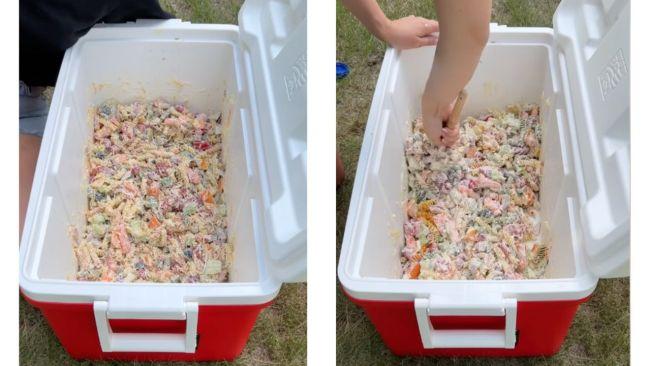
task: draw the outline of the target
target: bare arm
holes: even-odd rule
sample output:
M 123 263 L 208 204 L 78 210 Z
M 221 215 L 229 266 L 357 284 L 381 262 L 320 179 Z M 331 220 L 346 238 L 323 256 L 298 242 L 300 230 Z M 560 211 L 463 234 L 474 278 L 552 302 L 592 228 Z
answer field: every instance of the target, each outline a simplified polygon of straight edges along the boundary
M 458 139 L 458 131 L 443 130 L 442 123 L 450 114 L 452 105 L 460 90 L 464 88 L 471 78 L 473 74 L 489 36 L 489 24 L 491 12 L 491 0 L 435 0 L 439 23 L 440 31 L 439 39 L 433 64 L 422 99 L 422 112 L 425 131 L 431 140 L 438 145 L 450 145 Z
M 436 44 L 438 36 L 433 33 L 438 31 L 438 24 L 436 21 L 427 19 L 421 17 L 409 16 L 395 20 L 391 20 L 387 18 L 375 0 L 342 0 L 343 5 L 376 37 L 396 48 L 401 49 L 407 49 Z

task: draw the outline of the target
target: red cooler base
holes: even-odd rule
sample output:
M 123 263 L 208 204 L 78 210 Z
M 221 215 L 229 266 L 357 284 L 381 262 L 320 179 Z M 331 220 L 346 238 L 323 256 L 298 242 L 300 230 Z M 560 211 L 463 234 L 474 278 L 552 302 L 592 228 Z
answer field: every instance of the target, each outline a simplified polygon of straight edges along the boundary
M 414 302 L 402 301 L 380 301 L 356 299 L 348 295 L 353 302 L 362 307 L 389 349 L 398 356 L 452 356 L 456 357 L 469 356 L 503 357 L 514 356 L 548 356 L 558 352 L 570 327 L 575 314 L 580 304 L 588 300 L 588 298 L 567 301 L 517 302 L 517 342 L 514 349 L 425 349 L 422 345 L 414 308 Z M 431 317 L 433 326 L 439 329 L 504 329 L 504 317 L 458 317 Z
M 239 356 L 245 346 L 257 317 L 261 310 L 270 305 L 271 302 L 255 305 L 200 305 L 199 310 L 197 330 L 198 338 L 196 352 L 192 354 L 180 353 L 149 353 L 123 352 L 105 353 L 101 350 L 95 322 L 92 303 L 51 303 L 34 301 L 24 296 L 29 303 L 41 310 L 57 337 L 71 357 L 78 359 L 142 360 L 153 361 L 165 360 L 196 361 L 232 360 Z M 185 331 L 185 321 L 129 320 L 111 320 L 110 324 L 114 332 L 181 333 Z

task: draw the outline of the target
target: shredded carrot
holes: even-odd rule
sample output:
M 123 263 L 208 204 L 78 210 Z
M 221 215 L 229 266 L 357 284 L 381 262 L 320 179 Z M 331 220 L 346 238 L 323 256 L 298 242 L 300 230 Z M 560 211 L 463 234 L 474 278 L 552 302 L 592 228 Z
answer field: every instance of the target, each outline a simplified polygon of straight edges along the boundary
M 417 279 L 420 273 L 420 267 L 421 269 L 420 263 L 415 263 L 411 268 L 409 273 L 409 277 L 412 279 Z
M 214 202 L 213 196 L 211 195 L 209 191 L 205 190 L 201 195 L 202 200 L 204 203 L 205 204 L 213 204 Z
M 207 170 L 209 166 L 209 164 L 208 159 L 201 159 L 199 167 L 203 170 Z
M 159 188 L 156 186 L 150 186 L 147 191 L 147 195 L 155 197 L 159 197 L 158 196 L 160 192 Z
M 149 223 L 149 228 L 154 229 L 160 226 L 160 223 L 156 216 L 152 216 L 152 217 Z
M 112 275 L 111 277 L 108 271 L 104 271 L 102 277 L 101 276 L 101 281 L 106 282 L 111 282 L 112 280 Z
M 422 202 L 418 206 L 418 213 L 419 217 L 423 220 L 429 229 L 434 232 L 439 232 L 434 220 L 430 207 L 434 205 L 434 200 L 427 200 Z

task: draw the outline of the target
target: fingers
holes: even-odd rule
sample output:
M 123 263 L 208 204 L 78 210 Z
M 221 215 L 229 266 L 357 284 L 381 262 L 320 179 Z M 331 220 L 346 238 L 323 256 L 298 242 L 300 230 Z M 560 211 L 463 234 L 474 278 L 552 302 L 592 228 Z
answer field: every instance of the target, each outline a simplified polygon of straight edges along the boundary
M 438 40 L 438 36 L 434 35 L 427 35 L 429 36 L 419 37 L 418 40 L 418 47 L 428 46 L 432 46 L 437 44 Z
M 391 46 L 401 50 L 415 48 L 419 47 L 436 45 L 438 41 L 438 36 L 439 26 L 437 21 L 411 15 L 406 17 L 391 21 L 392 27 L 390 34 L 385 36 L 386 40 Z
M 442 136 L 441 140 L 443 145 L 449 147 L 453 145 L 458 141 L 460 132 L 459 128 L 451 129 L 447 128 L 443 128 L 441 132 Z
M 460 133 L 459 128 L 451 129 L 447 128 L 443 128 L 441 132 L 443 140 L 448 142 L 453 143 L 457 141 L 460 135 Z
M 421 28 L 421 32 L 423 32 L 419 35 L 422 36 L 437 32 L 439 32 L 439 25 L 437 21 L 428 19 L 421 17 L 417 17 L 416 19 L 422 24 Z
M 429 46 L 436 45 L 438 41 L 438 35 L 437 33 L 439 29 L 438 22 L 417 16 L 417 20 L 421 25 L 418 35 L 418 47 Z

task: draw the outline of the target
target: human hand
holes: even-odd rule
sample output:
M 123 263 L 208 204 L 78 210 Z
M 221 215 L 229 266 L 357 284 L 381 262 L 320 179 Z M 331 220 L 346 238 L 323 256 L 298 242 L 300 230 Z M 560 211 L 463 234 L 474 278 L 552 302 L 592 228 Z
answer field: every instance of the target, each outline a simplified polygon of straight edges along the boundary
M 459 126 L 452 128 L 448 128 L 444 126 L 444 122 L 447 121 L 450 116 L 456 99 L 446 106 L 440 107 L 430 102 L 424 95 L 422 100 L 423 122 L 423 130 L 430 140 L 437 146 L 445 146 L 450 147 L 458 141 L 459 137 Z
M 439 31 L 439 26 L 437 21 L 411 15 L 410 16 L 394 20 L 389 20 L 386 24 L 382 33 L 382 39 L 393 47 L 401 50 L 437 44 L 438 38 L 438 34 L 432 34 Z

